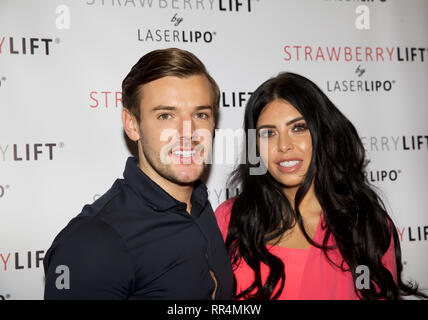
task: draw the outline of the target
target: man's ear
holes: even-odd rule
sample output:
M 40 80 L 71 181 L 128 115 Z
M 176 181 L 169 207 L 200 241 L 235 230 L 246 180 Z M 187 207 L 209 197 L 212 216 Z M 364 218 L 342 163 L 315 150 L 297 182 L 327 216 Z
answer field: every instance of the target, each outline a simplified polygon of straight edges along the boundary
M 131 141 L 138 141 L 140 138 L 139 124 L 137 120 L 134 115 L 132 115 L 130 111 L 128 109 L 124 108 L 123 107 L 122 116 L 122 121 L 124 129 L 124 130 Z

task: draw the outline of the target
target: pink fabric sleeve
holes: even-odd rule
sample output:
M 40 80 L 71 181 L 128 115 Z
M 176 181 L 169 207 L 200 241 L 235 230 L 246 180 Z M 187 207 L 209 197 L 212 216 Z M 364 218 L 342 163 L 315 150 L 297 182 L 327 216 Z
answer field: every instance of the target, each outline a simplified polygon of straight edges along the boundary
M 397 282 L 397 272 L 396 259 L 395 250 L 394 239 L 392 233 L 391 234 L 391 239 L 389 247 L 382 258 L 382 262 L 385 267 L 389 270 L 392 275 L 395 282 L 396 284 Z
M 215 214 L 219 228 L 225 242 L 227 234 L 230 218 L 230 216 L 232 208 L 234 201 L 234 199 L 229 199 L 224 202 L 215 210 Z

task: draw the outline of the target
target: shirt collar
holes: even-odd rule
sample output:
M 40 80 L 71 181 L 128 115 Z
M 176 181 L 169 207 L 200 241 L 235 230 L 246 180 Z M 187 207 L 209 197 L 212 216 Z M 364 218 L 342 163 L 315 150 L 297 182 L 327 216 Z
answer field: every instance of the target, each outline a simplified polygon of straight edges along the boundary
M 186 204 L 177 200 L 174 198 L 146 175 L 138 166 L 138 157 L 129 157 L 127 160 L 125 169 L 123 175 L 127 184 L 128 184 L 156 211 L 165 211 L 174 208 L 181 210 L 186 210 Z M 198 204 L 198 207 L 204 208 L 208 199 L 208 195 L 206 186 L 200 179 L 195 182 L 191 198 L 192 208 L 195 202 Z

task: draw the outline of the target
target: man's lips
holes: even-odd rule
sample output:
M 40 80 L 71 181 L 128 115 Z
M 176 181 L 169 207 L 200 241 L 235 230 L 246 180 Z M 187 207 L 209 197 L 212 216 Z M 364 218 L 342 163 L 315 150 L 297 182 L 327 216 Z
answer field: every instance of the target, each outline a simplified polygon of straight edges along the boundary
M 172 154 L 175 158 L 176 157 L 183 159 L 186 158 L 191 159 L 196 155 L 196 151 L 194 150 L 179 150 L 172 152 Z
M 174 163 L 181 164 L 186 164 L 197 163 L 201 162 L 202 158 L 201 153 L 203 151 L 204 147 L 202 145 L 198 145 L 190 148 L 178 147 L 180 148 L 174 148 L 170 153 L 172 158 L 176 160 L 177 161 L 173 161 Z

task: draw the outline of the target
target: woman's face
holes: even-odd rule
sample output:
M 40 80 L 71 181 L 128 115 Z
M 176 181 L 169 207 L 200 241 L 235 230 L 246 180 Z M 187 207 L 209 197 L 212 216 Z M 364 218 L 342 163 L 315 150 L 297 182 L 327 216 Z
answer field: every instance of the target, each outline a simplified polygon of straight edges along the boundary
M 312 154 L 312 141 L 310 132 L 304 119 L 300 113 L 288 102 L 281 99 L 277 99 L 266 105 L 261 112 L 256 125 L 258 146 L 262 160 L 270 174 L 288 190 L 297 190 L 303 181 L 310 165 Z

